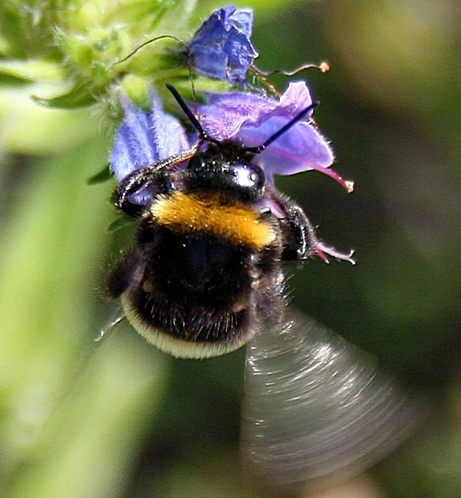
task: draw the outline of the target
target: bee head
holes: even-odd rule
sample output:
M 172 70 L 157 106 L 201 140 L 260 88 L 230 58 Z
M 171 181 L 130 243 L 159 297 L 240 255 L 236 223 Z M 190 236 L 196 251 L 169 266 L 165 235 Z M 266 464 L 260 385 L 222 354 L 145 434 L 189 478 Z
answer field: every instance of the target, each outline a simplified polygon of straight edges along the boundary
M 231 157 L 218 147 L 211 145 L 205 152 L 201 152 L 196 154 L 190 159 L 185 171 L 185 181 L 187 186 L 191 191 L 214 192 L 222 192 L 223 194 L 238 198 L 242 200 L 256 200 L 263 196 L 265 189 L 266 178 L 263 169 L 258 165 L 242 159 Z M 241 148 L 235 143 L 234 148 L 241 150 Z
M 258 146 L 246 147 L 230 139 L 220 141 L 208 135 L 196 117 L 176 89 L 168 83 L 167 88 L 172 94 L 185 114 L 199 134 L 200 144 L 209 144 L 205 151 L 195 153 L 190 159 L 185 171 L 186 177 L 186 183 L 189 189 L 201 191 L 221 191 L 225 194 L 229 194 L 244 200 L 257 200 L 263 195 L 265 190 L 266 176 L 262 168 L 252 162 L 253 157 L 262 152 L 282 135 L 291 129 L 294 125 L 305 117 L 318 103 L 314 103 L 304 109 L 296 115 L 288 122 Z

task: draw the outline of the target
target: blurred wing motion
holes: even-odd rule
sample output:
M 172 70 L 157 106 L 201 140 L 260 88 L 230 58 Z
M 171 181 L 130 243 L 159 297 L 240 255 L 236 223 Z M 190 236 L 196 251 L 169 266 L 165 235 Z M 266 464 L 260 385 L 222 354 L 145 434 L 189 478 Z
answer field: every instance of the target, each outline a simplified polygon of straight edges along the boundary
M 255 338 L 248 347 L 245 385 L 246 389 L 242 431 L 242 448 L 245 462 L 258 480 L 271 489 L 289 489 L 305 483 L 330 478 L 346 478 L 372 465 L 396 447 L 411 431 L 420 418 L 421 405 L 407 392 L 396 385 L 395 380 L 377 372 L 375 360 L 332 332 L 314 321 L 290 311 L 283 331 L 268 331 Z

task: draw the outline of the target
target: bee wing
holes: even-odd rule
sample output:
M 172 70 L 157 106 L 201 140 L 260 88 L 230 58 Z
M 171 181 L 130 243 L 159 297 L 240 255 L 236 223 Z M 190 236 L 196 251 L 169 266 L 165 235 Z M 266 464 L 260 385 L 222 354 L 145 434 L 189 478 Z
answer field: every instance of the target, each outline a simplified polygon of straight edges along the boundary
M 409 434 L 421 417 L 421 404 L 408 392 L 398 386 L 394 379 L 377 371 L 375 360 L 315 321 L 290 311 L 285 325 L 281 331 L 273 330 L 262 333 L 249 344 L 246 361 L 245 394 L 242 429 L 242 447 L 244 459 L 252 474 L 270 488 L 293 488 L 301 484 L 332 478 L 347 478 L 372 465 L 391 451 Z

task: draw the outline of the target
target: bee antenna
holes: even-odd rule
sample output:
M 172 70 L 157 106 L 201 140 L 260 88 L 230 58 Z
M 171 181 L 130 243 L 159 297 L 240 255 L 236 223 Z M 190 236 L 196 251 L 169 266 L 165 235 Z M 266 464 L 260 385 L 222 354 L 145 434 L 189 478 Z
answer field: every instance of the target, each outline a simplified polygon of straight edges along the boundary
M 206 141 L 215 143 L 219 145 L 219 141 L 208 136 L 201 124 L 190 108 L 188 106 L 185 101 L 174 86 L 166 82 L 166 87 L 171 93 L 179 105 L 186 116 L 194 127 L 199 133 L 201 139 Z
M 263 144 L 253 147 L 248 147 L 244 149 L 245 151 L 253 154 L 257 154 L 265 150 L 265 149 L 282 135 L 291 129 L 294 125 L 305 117 L 312 110 L 319 105 L 319 102 L 313 102 L 313 103 L 301 111 L 296 115 L 287 123 L 266 140 Z

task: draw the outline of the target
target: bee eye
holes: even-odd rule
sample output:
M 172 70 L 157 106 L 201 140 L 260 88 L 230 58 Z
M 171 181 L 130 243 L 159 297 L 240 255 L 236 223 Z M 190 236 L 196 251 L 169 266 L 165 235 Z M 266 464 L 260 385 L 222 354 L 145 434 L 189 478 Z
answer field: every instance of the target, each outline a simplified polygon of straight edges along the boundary
M 235 180 L 236 185 L 243 188 L 249 188 L 258 190 L 262 189 L 265 183 L 265 178 L 264 171 L 259 166 L 252 164 L 239 164 L 233 165 L 230 169 L 230 173 Z
M 203 156 L 202 154 L 195 154 L 195 155 L 191 157 L 186 167 L 186 169 L 191 170 L 200 170 L 204 169 L 205 166 L 207 161 L 206 160 Z

